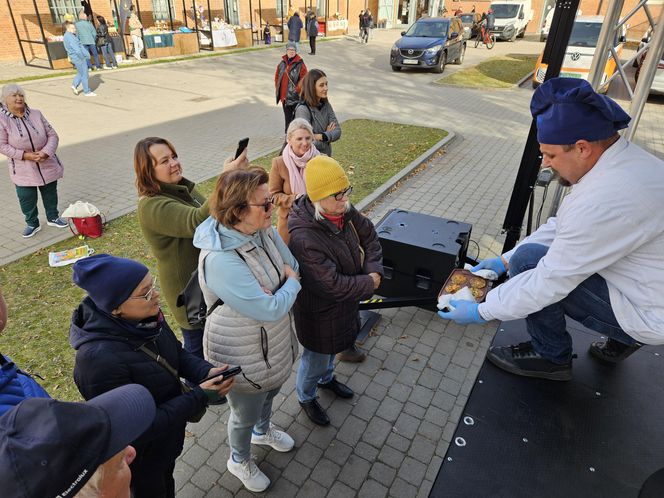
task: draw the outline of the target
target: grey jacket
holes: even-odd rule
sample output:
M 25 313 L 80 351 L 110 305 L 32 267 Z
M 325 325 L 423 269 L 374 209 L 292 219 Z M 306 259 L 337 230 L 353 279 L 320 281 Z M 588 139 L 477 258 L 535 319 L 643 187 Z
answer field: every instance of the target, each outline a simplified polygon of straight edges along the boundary
M 324 101 L 321 106 L 312 107 L 302 101 L 296 108 L 295 113 L 295 118 L 303 118 L 309 122 L 312 126 L 315 134 L 322 134 L 324 139 L 321 141 L 315 140 L 314 144 L 318 151 L 332 157 L 332 151 L 331 142 L 337 141 L 341 136 L 341 128 L 333 109 L 329 101 Z M 331 131 L 326 131 L 327 127 L 332 123 L 336 123 L 336 128 Z

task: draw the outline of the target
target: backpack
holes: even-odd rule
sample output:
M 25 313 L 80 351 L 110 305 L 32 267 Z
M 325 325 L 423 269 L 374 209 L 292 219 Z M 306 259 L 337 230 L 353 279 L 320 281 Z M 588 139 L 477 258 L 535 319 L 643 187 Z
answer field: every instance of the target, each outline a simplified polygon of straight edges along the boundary
M 176 303 L 178 307 L 184 307 L 189 325 L 195 329 L 204 328 L 205 322 L 207 318 L 218 306 L 223 305 L 223 301 L 218 298 L 208 310 L 203 293 L 200 287 L 198 275 L 198 267 L 192 273 L 190 278 L 185 287 L 178 296 Z

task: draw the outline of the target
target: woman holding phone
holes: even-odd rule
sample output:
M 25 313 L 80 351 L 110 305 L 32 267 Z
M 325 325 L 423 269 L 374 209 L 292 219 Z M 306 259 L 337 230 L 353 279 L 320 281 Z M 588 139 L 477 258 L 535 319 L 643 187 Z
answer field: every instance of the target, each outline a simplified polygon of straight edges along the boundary
M 142 233 L 157 261 L 157 270 L 162 290 L 170 311 L 182 331 L 185 349 L 203 359 L 203 329 L 193 328 L 188 322 L 184 307 L 177 307 L 177 297 L 185 287 L 197 265 L 199 252 L 192 242 L 196 227 L 209 216 L 208 200 L 195 189 L 195 183 L 183 176 L 183 169 L 174 146 L 168 140 L 157 137 L 148 137 L 138 142 L 134 151 L 134 165 L 138 195 L 138 218 Z M 228 158 L 223 167 L 224 172 L 248 166 L 246 145 L 237 158 Z
M 215 378 L 207 381 L 202 380 L 225 369 L 227 364 L 216 367 L 184 350 L 165 320 L 159 305 L 160 294 L 156 286 L 156 278 L 151 275 L 147 267 L 136 261 L 100 253 L 79 261 L 73 265 L 73 282 L 88 293 L 73 314 L 69 337 L 70 343 L 76 351 L 74 379 L 81 394 L 87 400 L 118 387 L 128 384 L 141 384 L 150 391 L 157 406 L 157 413 L 151 426 L 140 438 L 133 442 L 137 455 L 131 466 L 132 475 L 131 484 L 134 498 L 172 498 L 176 495 L 173 474 L 176 459 L 182 452 L 187 421 L 198 421 L 209 402 L 228 394 L 234 379 Z M 192 383 L 193 387 L 187 387 L 180 382 L 181 377 Z

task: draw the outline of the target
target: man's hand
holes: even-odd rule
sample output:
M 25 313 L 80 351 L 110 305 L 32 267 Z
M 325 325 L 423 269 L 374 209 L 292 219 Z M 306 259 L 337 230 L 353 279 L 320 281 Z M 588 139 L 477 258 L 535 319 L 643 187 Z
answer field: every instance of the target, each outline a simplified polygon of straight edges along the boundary
M 381 278 L 380 274 L 373 272 L 368 274 L 373 280 L 374 288 L 375 291 L 378 287 L 379 287 L 381 282 Z
M 495 272 L 499 277 L 503 275 L 507 272 L 506 266 L 502 257 L 487 259 L 482 261 L 477 265 L 471 268 L 472 273 L 482 269 L 487 269 Z
M 462 300 L 450 300 L 450 306 L 454 308 L 452 311 L 438 311 L 438 315 L 443 319 L 452 320 L 457 323 L 463 325 L 478 323 L 486 323 L 486 320 L 482 319 L 478 311 L 478 303 L 472 301 Z

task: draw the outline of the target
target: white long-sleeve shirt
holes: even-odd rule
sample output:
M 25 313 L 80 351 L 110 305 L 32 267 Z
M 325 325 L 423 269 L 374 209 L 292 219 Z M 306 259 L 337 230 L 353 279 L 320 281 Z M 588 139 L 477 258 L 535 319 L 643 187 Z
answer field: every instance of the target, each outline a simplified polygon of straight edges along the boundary
M 518 244 L 536 243 L 548 246 L 549 250 L 534 269 L 515 276 L 487 294 L 486 301 L 479 306 L 479 314 L 486 319 L 512 320 L 525 317 L 563 299 L 582 282 L 596 272 L 606 280 L 612 309 L 621 328 L 635 339 L 647 344 L 664 344 L 664 162 L 635 145 L 621 138 L 602 154 L 595 166 L 575 185 L 564 199 L 557 215 Z M 508 262 L 515 248 L 503 255 Z

